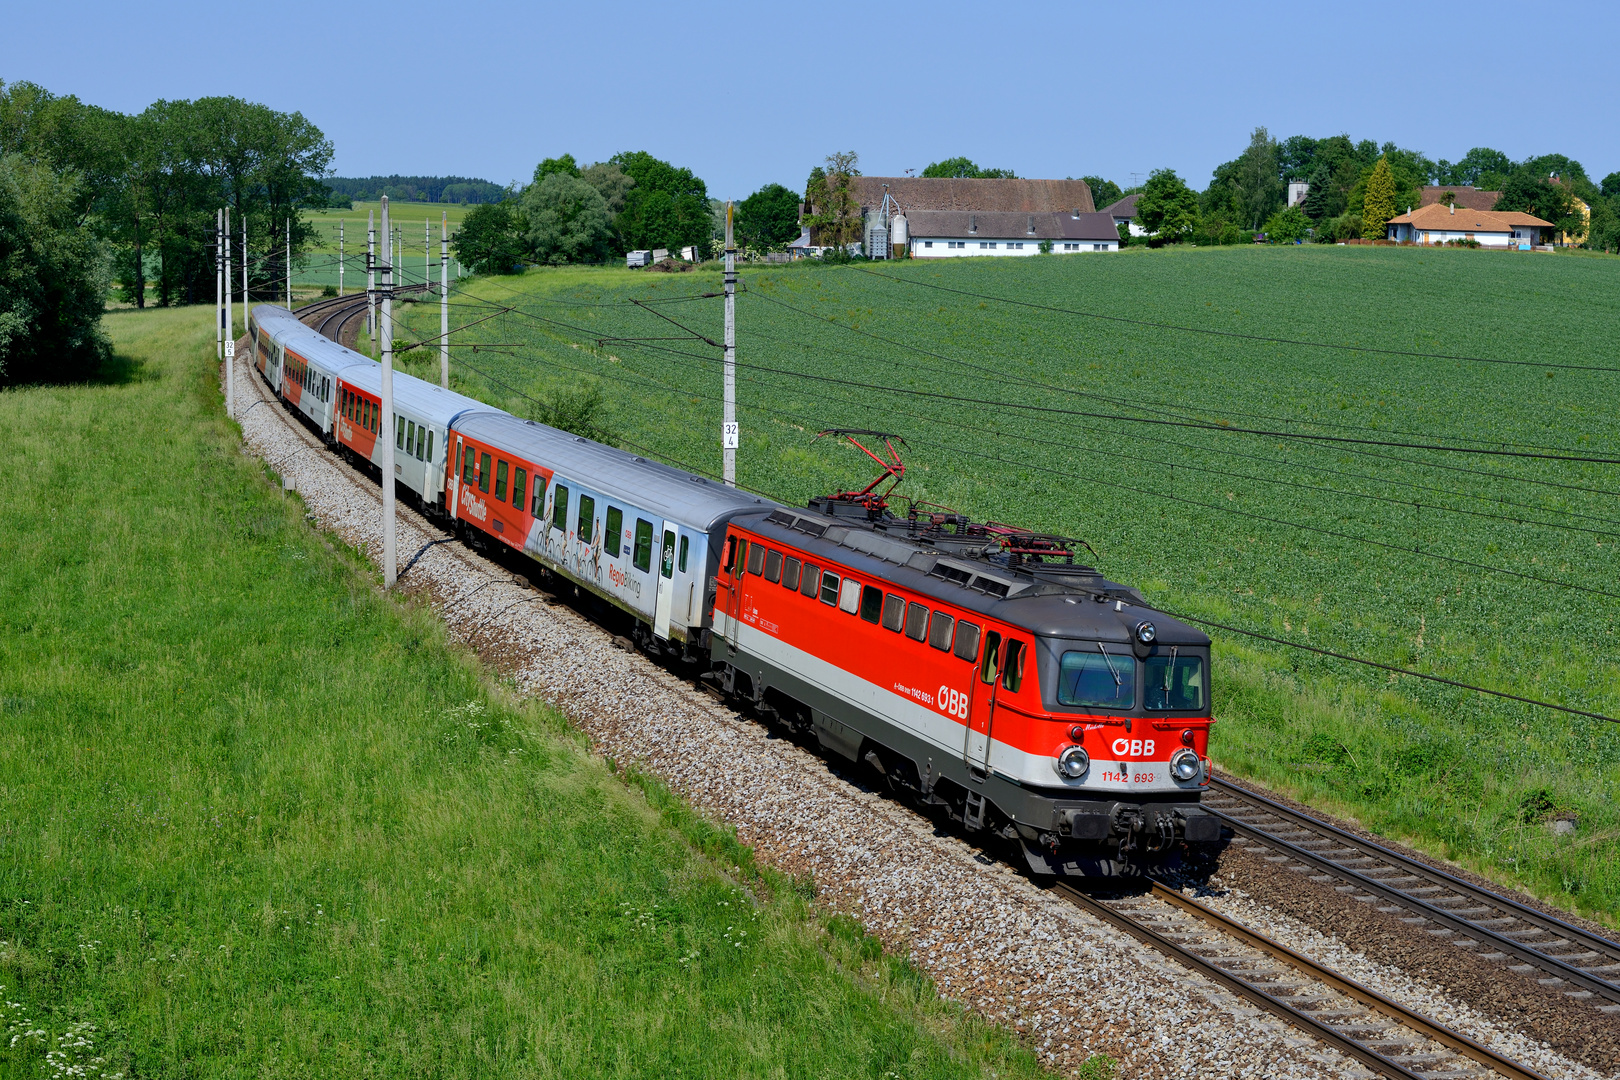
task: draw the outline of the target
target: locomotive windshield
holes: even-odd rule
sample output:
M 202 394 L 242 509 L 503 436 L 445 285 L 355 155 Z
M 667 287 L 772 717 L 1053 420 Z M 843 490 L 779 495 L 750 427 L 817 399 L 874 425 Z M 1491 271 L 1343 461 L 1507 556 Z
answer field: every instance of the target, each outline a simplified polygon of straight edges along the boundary
M 1061 657 L 1057 694 L 1059 703 L 1068 706 L 1093 706 L 1128 710 L 1134 707 L 1136 663 L 1128 648 L 1120 648 L 1119 654 L 1110 654 L 1105 645 L 1099 642 L 1078 651 L 1065 651 Z
M 1145 661 L 1144 682 L 1144 708 L 1151 710 L 1203 710 L 1206 706 L 1206 684 L 1203 659 L 1196 655 L 1182 655 L 1173 647 L 1168 654 L 1151 656 Z

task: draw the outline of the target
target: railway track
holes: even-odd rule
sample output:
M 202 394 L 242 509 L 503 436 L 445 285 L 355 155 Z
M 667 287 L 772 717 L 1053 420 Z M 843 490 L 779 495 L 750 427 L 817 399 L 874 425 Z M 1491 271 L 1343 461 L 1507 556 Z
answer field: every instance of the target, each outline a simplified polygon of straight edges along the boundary
M 1336 881 L 1335 888 L 1388 913 L 1405 912 L 1401 919 L 1452 945 L 1499 963 L 1611 1016 L 1620 1016 L 1620 943 L 1604 938 L 1230 783 L 1215 778 L 1202 804 L 1233 830 L 1236 842 L 1256 843 L 1276 853 L 1267 857 L 1324 884 Z
M 1094 897 L 1062 882 L 1052 887 L 1058 895 L 1323 1042 L 1360 1061 L 1376 1074 L 1399 1080 L 1500 1076 L 1523 1080 L 1545 1080 L 1543 1075 L 1316 963 L 1309 958 L 1155 881 L 1149 894 L 1109 898 Z

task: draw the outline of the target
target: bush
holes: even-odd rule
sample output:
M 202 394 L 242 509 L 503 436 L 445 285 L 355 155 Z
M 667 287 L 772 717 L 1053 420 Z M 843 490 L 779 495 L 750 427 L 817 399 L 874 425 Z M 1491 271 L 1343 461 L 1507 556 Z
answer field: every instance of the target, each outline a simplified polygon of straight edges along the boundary
M 99 323 L 110 279 L 110 265 L 102 246 L 80 225 L 76 209 L 79 187 L 76 181 L 15 155 L 0 156 L 0 383 L 79 381 L 94 375 L 112 351 Z
M 1297 206 L 1283 208 L 1272 215 L 1265 224 L 1264 231 L 1271 243 L 1292 243 L 1304 239 L 1311 227 L 1311 222 Z

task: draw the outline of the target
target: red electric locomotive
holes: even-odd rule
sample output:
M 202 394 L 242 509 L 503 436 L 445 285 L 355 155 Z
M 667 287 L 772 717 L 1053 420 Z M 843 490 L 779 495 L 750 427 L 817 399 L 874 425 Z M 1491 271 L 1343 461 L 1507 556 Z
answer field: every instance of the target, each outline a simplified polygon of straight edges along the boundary
M 1198 806 L 1208 779 L 1209 637 L 1146 606 L 1139 595 L 1075 561 L 1074 542 L 946 514 L 892 515 L 873 484 L 862 492 L 812 500 L 809 508 L 736 516 L 730 524 L 713 603 L 712 658 L 727 690 L 816 735 L 823 748 L 878 769 L 893 785 L 946 808 L 966 825 L 1019 842 L 1036 873 L 1092 876 L 1122 874 L 1219 840 L 1219 821 Z

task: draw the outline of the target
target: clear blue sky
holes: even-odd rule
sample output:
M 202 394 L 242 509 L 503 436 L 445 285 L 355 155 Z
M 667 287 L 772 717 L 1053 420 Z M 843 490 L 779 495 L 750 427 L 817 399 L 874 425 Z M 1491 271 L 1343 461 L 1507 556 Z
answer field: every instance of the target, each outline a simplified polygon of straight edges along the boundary
M 1557 151 L 1581 160 L 1594 180 L 1620 168 L 1620 121 L 1611 48 L 1620 35 L 1620 4 L 1580 2 L 1533 6 L 1470 2 L 1447 10 L 1410 4 L 1119 5 L 904 3 L 721 4 L 460 2 L 215 4 L 72 1 L 11 6 L 0 46 L 0 80 L 28 79 L 105 107 L 136 112 L 155 100 L 229 94 L 306 114 L 334 140 L 338 175 L 453 174 L 526 182 L 539 159 L 569 151 L 583 163 L 638 148 L 693 169 L 718 197 L 741 197 L 770 180 L 800 189 L 810 168 L 833 150 L 856 149 L 867 175 L 891 175 L 957 154 L 1033 177 L 1101 175 L 1127 186 L 1131 174 L 1168 166 L 1202 189 L 1214 166 L 1239 154 L 1256 124 L 1278 137 L 1296 133 L 1374 138 L 1454 160 L 1476 145 L 1493 146 L 1516 158 Z

